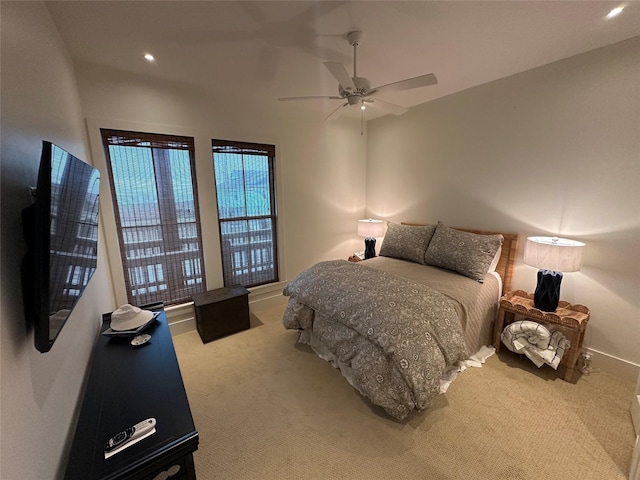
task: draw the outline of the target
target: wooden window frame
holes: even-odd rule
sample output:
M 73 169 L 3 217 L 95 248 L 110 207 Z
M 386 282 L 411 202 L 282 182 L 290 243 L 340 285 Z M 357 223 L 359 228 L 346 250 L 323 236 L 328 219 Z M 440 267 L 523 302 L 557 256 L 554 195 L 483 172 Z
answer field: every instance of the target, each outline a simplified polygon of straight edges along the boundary
M 240 284 L 247 288 L 279 282 L 278 237 L 275 162 L 275 145 L 212 139 L 212 158 L 214 170 L 214 181 L 216 174 L 215 155 L 227 153 L 245 156 L 260 156 L 268 158 L 269 207 L 270 215 L 249 215 L 225 217 L 221 215 L 219 196 L 220 192 L 216 191 L 216 196 L 224 285 L 228 286 Z M 247 226 L 244 239 L 234 238 L 243 234 L 225 234 L 225 226 L 235 222 L 244 222 Z M 253 222 L 263 222 L 269 224 L 268 232 L 266 240 L 259 235 L 248 235 L 252 231 L 249 225 Z M 246 178 L 243 176 L 243 195 L 246 195 Z M 264 275 L 265 272 L 272 272 L 268 275 Z M 235 245 L 233 240 L 239 240 Z
M 134 305 L 142 305 L 160 302 L 171 305 L 189 302 L 193 294 L 207 291 L 197 186 L 195 175 L 195 143 L 192 137 L 108 129 L 100 129 L 101 133 L 114 209 L 122 265 L 128 302 Z M 140 147 L 151 151 L 158 211 L 161 222 L 147 225 L 124 226 L 115 184 L 110 146 Z M 188 152 L 193 200 L 193 221 L 179 220 L 172 189 L 168 150 L 182 150 Z M 190 231 L 195 232 L 195 237 L 188 237 Z M 132 240 L 137 234 L 142 240 Z M 137 249 L 137 254 L 128 255 Z M 125 242 L 125 237 L 132 241 Z

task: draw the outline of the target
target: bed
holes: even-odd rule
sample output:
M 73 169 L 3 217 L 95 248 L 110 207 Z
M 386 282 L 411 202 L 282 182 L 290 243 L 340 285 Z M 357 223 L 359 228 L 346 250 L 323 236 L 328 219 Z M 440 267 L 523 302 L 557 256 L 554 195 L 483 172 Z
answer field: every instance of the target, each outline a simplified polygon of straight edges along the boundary
M 319 262 L 288 283 L 283 292 L 289 299 L 283 318 L 284 327 L 299 331 L 298 342 L 309 345 L 320 357 L 332 363 L 357 390 L 396 419 L 403 420 L 413 412 L 424 410 L 439 392 L 441 379 L 459 366 L 483 346 L 490 345 L 500 296 L 510 289 L 518 242 L 516 234 L 452 228 L 443 224 L 427 225 L 389 222 L 378 257 L 355 263 L 344 260 Z

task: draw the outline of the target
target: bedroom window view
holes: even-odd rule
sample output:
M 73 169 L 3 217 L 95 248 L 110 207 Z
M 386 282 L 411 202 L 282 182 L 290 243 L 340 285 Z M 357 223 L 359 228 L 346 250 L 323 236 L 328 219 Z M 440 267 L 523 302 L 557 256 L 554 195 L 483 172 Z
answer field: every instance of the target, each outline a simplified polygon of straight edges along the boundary
M 212 145 L 222 257 L 224 285 L 229 286 L 238 284 L 249 287 L 275 282 L 279 280 L 277 256 L 277 234 L 274 163 L 275 163 L 275 145 L 254 144 L 213 139 Z
M 119 239 L 121 256 L 129 304 L 142 305 L 159 302 L 169 305 L 190 301 L 193 294 L 205 291 L 206 287 L 196 185 L 194 174 L 194 139 L 186 137 L 101 129 L 102 137 L 106 155 Z

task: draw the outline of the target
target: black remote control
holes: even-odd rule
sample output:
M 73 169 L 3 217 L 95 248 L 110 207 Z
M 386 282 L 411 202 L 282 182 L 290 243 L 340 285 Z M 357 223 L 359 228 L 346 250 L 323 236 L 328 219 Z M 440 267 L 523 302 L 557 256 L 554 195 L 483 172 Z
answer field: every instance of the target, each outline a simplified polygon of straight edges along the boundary
M 123 431 L 112 437 L 105 443 L 104 450 L 105 452 L 109 452 L 126 444 L 138 438 L 152 430 L 156 424 L 155 418 L 149 418 Z

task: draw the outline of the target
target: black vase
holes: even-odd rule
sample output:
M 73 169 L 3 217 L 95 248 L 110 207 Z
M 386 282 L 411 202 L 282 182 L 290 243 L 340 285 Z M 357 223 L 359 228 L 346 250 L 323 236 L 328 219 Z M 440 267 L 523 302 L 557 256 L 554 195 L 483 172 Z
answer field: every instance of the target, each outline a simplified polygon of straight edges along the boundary
M 366 238 L 365 239 L 365 252 L 364 254 L 366 259 L 372 258 L 376 256 L 375 249 L 375 247 L 376 241 L 374 237 L 368 237 Z
M 554 312 L 557 308 L 560 296 L 560 287 L 563 275 L 562 272 L 547 270 L 539 270 L 537 276 L 537 284 L 534 296 L 534 306 L 541 311 L 550 312 Z

